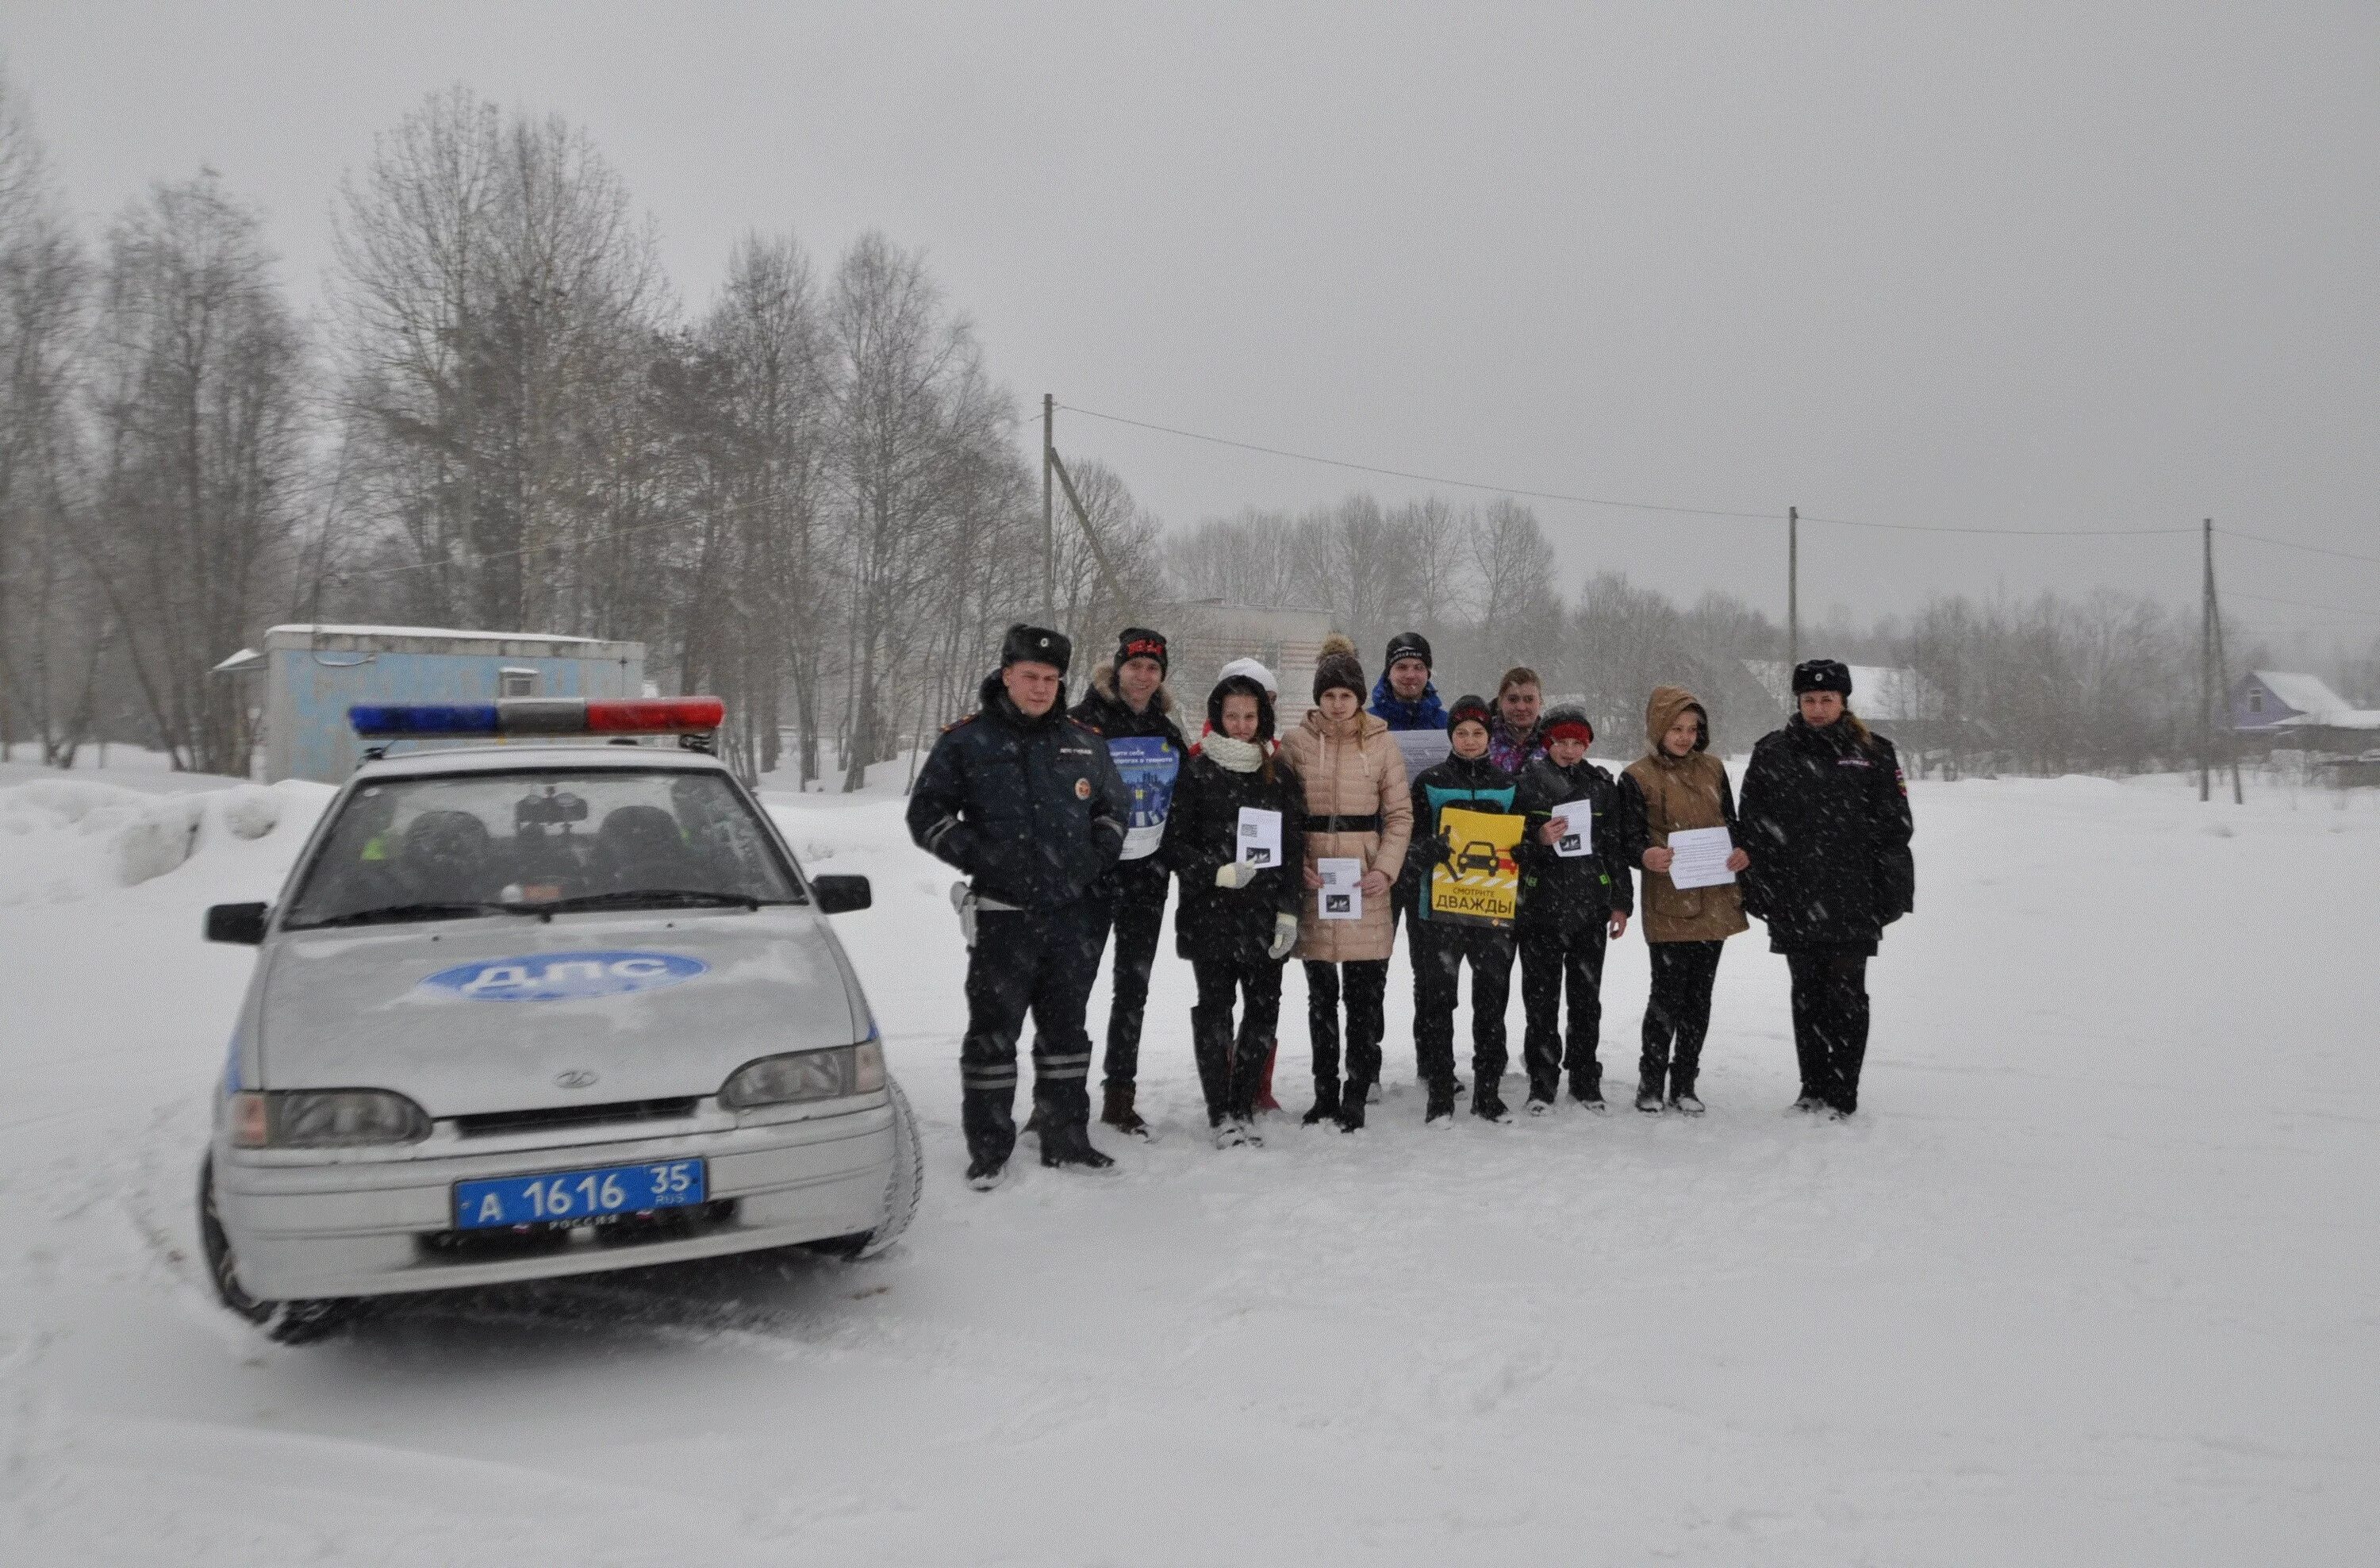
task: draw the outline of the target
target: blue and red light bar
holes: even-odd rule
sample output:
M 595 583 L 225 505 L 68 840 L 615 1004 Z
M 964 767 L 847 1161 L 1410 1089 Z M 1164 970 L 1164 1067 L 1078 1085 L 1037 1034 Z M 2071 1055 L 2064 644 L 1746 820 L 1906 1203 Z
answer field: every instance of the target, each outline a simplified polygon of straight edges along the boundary
M 670 699 L 596 699 L 553 698 L 512 698 L 477 704 L 357 705 L 347 711 L 351 725 L 358 736 L 373 739 L 656 735 L 715 732 L 724 722 L 724 701 L 713 696 Z

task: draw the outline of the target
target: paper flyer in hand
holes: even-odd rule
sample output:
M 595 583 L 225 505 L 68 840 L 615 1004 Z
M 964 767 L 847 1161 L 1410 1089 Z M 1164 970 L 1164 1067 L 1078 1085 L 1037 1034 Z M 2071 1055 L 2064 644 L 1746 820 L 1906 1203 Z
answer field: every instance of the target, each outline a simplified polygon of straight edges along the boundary
M 1566 820 L 1567 833 L 1553 845 L 1557 857 L 1568 858 L 1588 857 L 1593 851 L 1593 807 L 1591 801 L 1578 800 L 1554 808 L 1550 816 Z
M 1673 857 L 1669 875 L 1673 885 L 1682 891 L 1735 882 L 1736 877 L 1726 864 L 1734 847 L 1725 826 L 1705 829 L 1681 830 L 1670 833 L 1668 845 Z
M 1161 840 L 1183 755 L 1165 737 L 1125 737 L 1106 742 L 1111 758 L 1133 799 L 1121 858 L 1129 862 L 1154 854 Z
M 1354 857 L 1327 857 L 1317 860 L 1317 868 L 1325 883 L 1317 895 L 1318 917 L 1324 920 L 1359 920 L 1363 913 L 1363 861 Z
M 1280 811 L 1243 806 L 1239 810 L 1236 857 L 1237 863 L 1263 869 L 1276 868 L 1281 864 L 1282 822 Z

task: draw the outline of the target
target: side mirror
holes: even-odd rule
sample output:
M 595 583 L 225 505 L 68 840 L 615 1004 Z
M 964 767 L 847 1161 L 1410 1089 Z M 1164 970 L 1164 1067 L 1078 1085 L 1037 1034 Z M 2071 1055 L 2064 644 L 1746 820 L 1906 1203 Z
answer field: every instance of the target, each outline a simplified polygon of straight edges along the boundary
M 263 903 L 241 903 L 212 906 L 207 909 L 204 924 L 204 936 L 206 941 L 254 946 L 261 944 L 265 935 L 269 906 Z
M 868 878 L 861 875 L 828 875 L 813 878 L 812 884 L 821 914 L 832 915 L 867 909 L 872 906 L 872 891 Z

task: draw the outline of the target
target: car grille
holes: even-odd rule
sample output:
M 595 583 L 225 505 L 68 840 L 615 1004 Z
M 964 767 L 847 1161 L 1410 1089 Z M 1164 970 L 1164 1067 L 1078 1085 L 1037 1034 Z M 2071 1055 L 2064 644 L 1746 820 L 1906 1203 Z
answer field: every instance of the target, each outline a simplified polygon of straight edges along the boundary
M 488 1136 L 557 1128 L 682 1119 L 693 1115 L 698 1097 L 682 1097 L 464 1115 L 453 1118 L 458 1136 L 465 1137 Z

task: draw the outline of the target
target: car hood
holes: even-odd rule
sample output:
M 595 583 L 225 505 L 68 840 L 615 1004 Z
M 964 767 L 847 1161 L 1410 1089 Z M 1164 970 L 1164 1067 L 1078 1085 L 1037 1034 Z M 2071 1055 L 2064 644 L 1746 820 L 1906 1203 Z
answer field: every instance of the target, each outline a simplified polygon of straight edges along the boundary
M 711 1094 L 738 1065 L 769 1053 L 852 1044 L 871 1024 L 839 948 L 820 917 L 807 906 L 743 910 L 558 916 L 550 921 L 507 917 L 280 934 L 270 950 L 258 1015 L 261 1088 L 383 1088 L 407 1095 L 433 1117 Z

